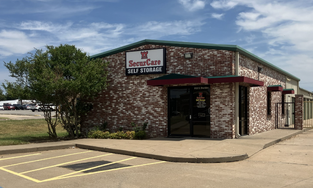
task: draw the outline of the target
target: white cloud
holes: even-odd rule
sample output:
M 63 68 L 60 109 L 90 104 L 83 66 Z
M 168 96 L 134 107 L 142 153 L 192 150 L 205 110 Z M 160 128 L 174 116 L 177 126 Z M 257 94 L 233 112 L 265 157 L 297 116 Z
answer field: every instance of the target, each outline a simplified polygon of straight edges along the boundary
M 18 29 L 23 30 L 41 31 L 53 32 L 57 32 L 62 30 L 66 30 L 72 26 L 72 23 L 68 23 L 63 25 L 61 24 L 54 24 L 50 22 L 47 23 L 39 21 L 26 21 L 28 22 L 23 22 L 17 26 Z
M 205 1 L 201 0 L 178 0 L 180 4 L 182 4 L 186 10 L 187 9 L 189 11 L 195 11 L 205 8 Z
M 313 16 L 313 6 L 308 4 L 302 4 L 300 0 L 300 2 L 278 2 L 266 3 L 262 4 L 262 1 L 256 1 L 248 6 L 251 6 L 252 10 L 241 12 L 238 16 L 236 23 L 239 26 L 244 30 L 249 31 L 261 31 L 266 37 L 270 39 L 269 44 L 275 46 L 283 45 L 298 51 L 307 51 L 313 49 L 313 20 L 311 19 Z
M 234 1 L 222 0 L 218 1 L 214 1 L 210 4 L 213 8 L 218 9 L 224 9 L 226 10 L 231 9 L 237 5 L 238 3 Z
M 131 31 L 130 32 L 135 35 L 139 35 L 146 36 L 146 38 L 153 38 L 166 36 L 173 35 L 190 35 L 200 31 L 200 25 L 201 27 L 204 23 L 200 21 L 196 20 L 191 20 L 193 21 L 180 21 L 164 22 L 160 22 L 152 21 L 139 26 Z
M 268 45 L 266 51 L 260 51 L 261 49 L 256 48 L 252 49 L 263 58 L 300 78 L 302 83 L 307 83 L 306 87 L 313 88 L 313 82 L 311 76 L 311 72 L 313 69 L 313 57 L 312 53 L 313 45 L 313 2 L 311 1 L 300 0 L 296 1 L 290 0 L 275 0 L 277 1 L 267 0 L 214 0 L 211 4 L 212 7 L 216 9 L 229 10 L 237 6 L 241 6 L 238 10 L 242 10 L 237 16 L 236 24 L 239 28 L 239 32 L 244 32 L 252 36 L 253 38 L 245 37 L 248 46 L 258 42 L 266 42 Z
M 0 12 L 0 14 L 9 15 L 9 14 L 13 15 L 22 14 L 49 14 L 50 17 L 57 17 L 72 16 L 76 14 L 81 14 L 84 12 L 88 12 L 101 7 L 91 6 L 76 6 L 78 5 L 65 6 L 56 2 L 43 2 L 43 3 L 36 6 L 30 7 L 26 9 L 23 7 L 17 7 L 14 9 L 5 9 Z
M 213 13 L 211 15 L 213 18 L 221 20 L 224 15 L 225 14 L 221 14 Z
M 15 54 L 23 54 L 33 50 L 36 46 L 38 48 L 43 46 L 44 44 L 45 43 L 38 42 L 34 42 L 34 40 L 30 40 L 29 36 L 27 36 L 24 32 L 12 30 L 1 30 L 0 35 L 0 56 L 7 56 Z
M 87 52 L 94 54 L 132 42 L 147 38 L 158 38 L 166 36 L 175 35 L 185 36 L 193 34 L 200 31 L 201 27 L 204 23 L 198 20 L 189 20 L 185 21 L 179 20 L 181 21 L 161 22 L 151 21 L 137 26 L 122 24 L 111 24 L 103 22 L 95 22 L 90 24 L 76 23 L 66 23 L 64 24 L 48 22 L 48 23 L 37 21 L 29 21 L 18 24 L 14 24 L 14 30 L 7 31 L 3 29 L 0 35 L 0 56 L 9 56 L 15 54 L 22 54 L 33 50 L 35 48 L 41 48 L 46 45 L 73 44 Z M 127 38 L 129 40 L 123 40 L 123 38 Z

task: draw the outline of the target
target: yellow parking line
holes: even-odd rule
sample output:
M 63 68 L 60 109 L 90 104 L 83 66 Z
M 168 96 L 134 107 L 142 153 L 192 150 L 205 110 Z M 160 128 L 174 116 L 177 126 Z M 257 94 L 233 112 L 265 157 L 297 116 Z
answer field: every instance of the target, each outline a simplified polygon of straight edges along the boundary
M 64 157 L 74 155 L 85 153 L 91 152 L 93 151 L 86 151 L 82 152 L 75 153 L 64 155 L 58 156 L 47 158 L 36 160 L 23 162 L 21 163 L 14 164 L 3 166 L 2 167 L 2 168 L 7 167 L 15 166 L 23 164 L 27 164 L 29 163 L 42 161 L 51 159 Z
M 111 155 L 113 154 L 104 154 L 106 155 L 102 155 L 91 157 L 78 160 L 72 161 L 67 162 L 54 165 L 41 168 L 27 171 L 23 172 L 20 172 L 20 174 L 24 174 L 36 171 L 38 171 L 50 168 L 57 167 L 59 166 L 68 164 L 77 162 L 90 159 L 101 157 Z
M 8 158 L 4 158 L 0 159 L 0 161 L 5 160 L 13 159 L 25 157 L 37 155 L 40 155 L 42 153 L 37 153 L 33 154 L 25 155 L 21 156 L 17 156 Z
M 27 176 L 21 174 L 10 170 L 6 169 L 2 167 L 0 167 L 0 170 L 2 170 L 10 173 L 21 177 L 35 182 L 38 183 L 42 182 L 41 181 Z
M 66 174 L 52 178 L 44 180 L 41 182 L 46 181 L 48 181 L 61 178 L 65 176 L 67 176 L 75 174 L 86 171 L 91 170 L 93 169 L 102 167 L 117 163 L 133 159 L 138 158 L 136 157 L 132 157 L 130 158 L 129 158 L 113 162 L 101 165 L 100 165 L 93 167 L 78 171 Z
M 56 180 L 65 179 L 74 177 L 78 177 L 90 175 L 95 174 L 107 172 L 119 170 L 133 168 L 144 166 L 147 166 L 157 164 L 164 163 L 167 161 L 162 161 L 158 162 L 150 163 L 140 165 L 136 165 L 132 166 L 124 167 L 113 169 L 106 170 L 94 172 L 89 173 L 85 174 L 81 174 L 68 176 L 62 177 L 59 176 L 59 178 L 53 178 L 40 181 L 40 182 L 44 182 Z

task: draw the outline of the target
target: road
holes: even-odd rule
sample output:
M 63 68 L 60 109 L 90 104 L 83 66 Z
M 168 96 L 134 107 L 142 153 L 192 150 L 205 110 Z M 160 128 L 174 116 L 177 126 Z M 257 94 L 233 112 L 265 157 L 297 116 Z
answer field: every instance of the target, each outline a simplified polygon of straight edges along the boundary
M 33 112 L 30 110 L 0 110 L 0 114 L 9 115 L 23 115 L 38 116 L 43 116 L 43 112 L 39 112 L 37 111 Z
M 4 120 L 4 118 L 6 118 L 12 120 L 16 120 L 33 119 L 44 119 L 43 112 L 39 112 L 37 111 L 33 112 L 30 110 L 0 110 L 0 120 Z M 1 185 L 0 187 L 1 188 Z
M 155 188 L 164 187 L 168 188 L 179 187 L 215 187 L 264 188 L 299 188 L 313 188 L 313 131 L 307 131 L 302 134 L 261 151 L 250 158 L 243 161 L 230 163 L 217 163 L 213 164 L 175 163 L 142 158 L 134 158 L 130 156 L 78 149 L 70 149 L 31 153 L 8 155 L 0 156 L 0 187 L 6 188 L 25 187 L 39 188 L 70 187 L 76 188 L 81 187 L 118 187 L 133 188 L 144 187 Z

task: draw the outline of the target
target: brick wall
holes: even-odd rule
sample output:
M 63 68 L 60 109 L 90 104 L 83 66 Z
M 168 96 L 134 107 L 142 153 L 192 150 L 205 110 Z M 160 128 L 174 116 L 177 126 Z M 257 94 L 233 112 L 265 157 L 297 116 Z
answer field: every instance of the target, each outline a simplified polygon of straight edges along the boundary
M 163 86 L 148 86 L 146 83 L 147 80 L 162 76 L 162 74 L 157 74 L 134 76 L 125 76 L 125 52 L 121 52 L 116 54 L 105 57 L 104 60 L 110 62 L 108 67 L 109 73 L 109 87 L 104 91 L 100 93 L 98 98 L 93 101 L 93 110 L 88 114 L 83 123 L 83 127 L 87 128 L 107 122 L 110 130 L 117 130 L 122 126 L 126 129 L 131 129 L 130 124 L 132 122 L 139 124 L 144 122 L 148 122 L 148 133 L 150 137 L 167 136 L 168 132 L 167 121 L 168 117 L 167 110 L 167 87 Z M 136 50 L 166 48 L 167 70 L 167 74 L 172 73 L 183 74 L 197 76 L 214 76 L 229 75 L 233 74 L 234 52 L 222 50 L 199 49 L 158 45 L 145 45 L 132 49 L 130 51 Z M 230 115 L 232 109 L 227 109 L 228 116 L 224 116 L 213 109 L 210 115 L 220 117 L 219 121 L 213 123 L 215 128 L 213 130 L 215 136 L 219 130 L 226 133 L 218 133 L 224 138 L 228 138 L 232 137 L 233 125 L 232 115 Z M 223 84 L 212 87 L 214 91 L 226 92 L 223 101 L 219 95 L 214 95 L 211 91 L 211 100 L 221 100 L 221 105 L 226 102 L 225 106 L 231 103 L 229 98 L 233 89 L 233 86 Z M 193 52 L 194 55 L 192 59 L 185 59 L 183 55 L 187 52 Z M 232 104 L 229 108 L 233 108 Z
M 286 86 L 286 77 L 276 71 L 262 65 L 246 57 L 241 55 L 240 58 L 240 75 L 259 80 L 264 82 L 264 86 L 260 87 L 250 87 L 249 92 L 249 133 L 250 135 L 270 130 L 275 129 L 275 106 L 277 102 L 282 102 L 282 96 L 281 92 L 271 92 L 271 115 L 267 115 L 267 87 L 271 85 L 281 85 L 285 90 Z M 258 67 L 262 68 L 260 75 L 258 72 Z
M 304 109 L 303 102 L 304 98 L 303 95 L 295 95 L 295 123 L 294 128 L 298 130 L 302 130 L 303 128 L 303 117 Z
M 156 74 L 133 76 L 125 76 L 125 51 L 105 57 L 104 60 L 110 62 L 108 67 L 109 73 L 108 77 L 109 81 L 109 87 L 104 91 L 100 93 L 98 98 L 93 101 L 93 110 L 86 117 L 82 127 L 87 128 L 107 122 L 109 130 L 118 130 L 121 126 L 125 129 L 131 129 L 130 124 L 132 122 L 139 124 L 148 122 L 147 134 L 151 137 L 163 136 L 168 136 L 168 126 L 167 97 L 168 87 L 175 86 L 148 86 L 146 83 L 147 80 L 162 76 L 162 74 Z M 182 74 L 196 76 L 214 76 L 231 75 L 235 72 L 234 68 L 235 52 L 223 50 L 203 49 L 181 47 L 157 45 L 145 45 L 132 49 L 129 51 L 149 49 L 166 48 L 167 74 L 172 73 Z M 240 56 L 240 75 L 255 79 L 258 79 L 257 67 L 262 67 L 264 71 L 259 75 L 259 79 L 265 83 L 265 87 L 248 87 L 249 119 L 249 134 L 253 134 L 273 129 L 275 125 L 275 116 L 274 118 L 275 103 L 281 101 L 281 92 L 272 92 L 272 115 L 268 117 L 266 109 L 267 85 L 282 85 L 285 89 L 285 77 L 281 74 L 266 67 L 244 56 Z M 213 84 L 210 86 L 211 94 L 210 98 L 211 126 L 211 138 L 235 138 L 235 84 Z M 185 59 L 183 55 L 187 52 L 193 52 L 194 55 L 192 59 Z
M 212 84 L 211 87 L 211 95 L 210 104 L 211 104 L 210 108 L 211 116 L 210 115 L 211 120 L 210 122 L 211 128 L 210 137 L 213 138 L 234 138 L 235 136 L 235 127 L 234 123 L 235 113 L 235 84 L 231 83 L 233 84 Z

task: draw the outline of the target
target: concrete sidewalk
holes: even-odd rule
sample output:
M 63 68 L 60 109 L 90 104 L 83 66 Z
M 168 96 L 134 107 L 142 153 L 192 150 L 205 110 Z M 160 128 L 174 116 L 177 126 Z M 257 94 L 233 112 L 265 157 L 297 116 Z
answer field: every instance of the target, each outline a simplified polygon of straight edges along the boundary
M 290 138 L 307 130 L 276 129 L 271 131 L 266 132 L 250 136 L 244 136 L 238 139 L 215 140 L 206 138 L 159 138 L 144 140 L 126 140 L 104 139 L 81 139 L 66 141 L 52 142 L 33 144 L 22 145 L 4 146 L 0 146 L 0 155 L 18 153 L 32 152 L 75 147 L 86 149 L 108 152 L 155 159 L 174 162 L 208 163 L 227 162 L 240 161 L 248 158 L 265 148 L 273 145 L 279 142 Z

